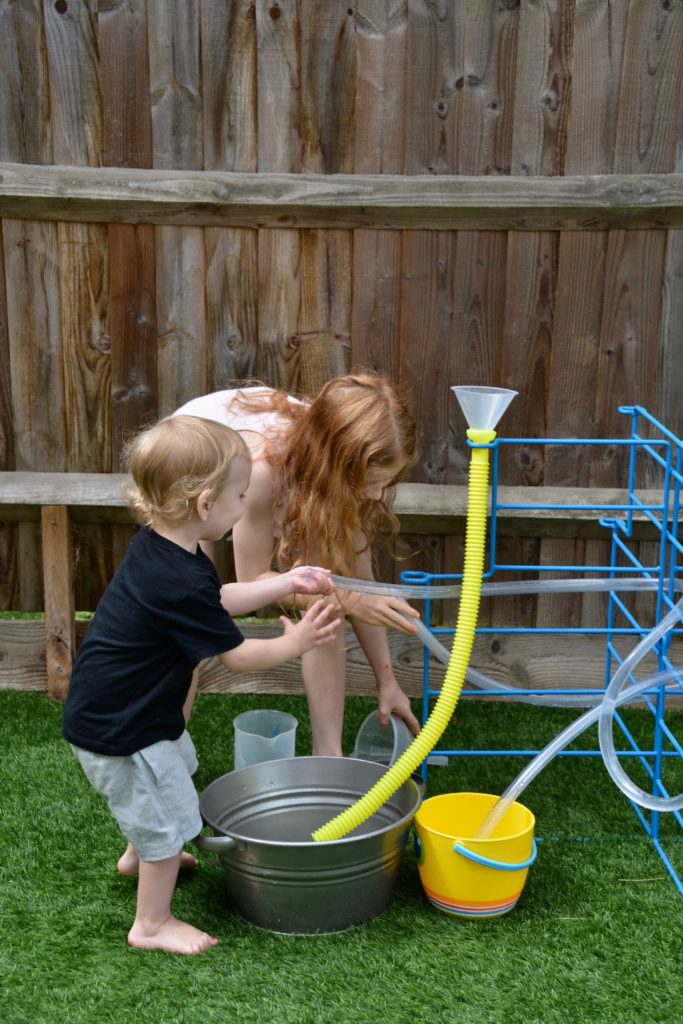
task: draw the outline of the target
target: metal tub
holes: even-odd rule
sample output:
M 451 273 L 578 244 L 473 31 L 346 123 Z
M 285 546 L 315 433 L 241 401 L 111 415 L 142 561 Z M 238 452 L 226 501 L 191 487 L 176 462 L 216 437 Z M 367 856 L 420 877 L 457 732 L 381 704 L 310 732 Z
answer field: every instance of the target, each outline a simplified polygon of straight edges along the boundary
M 214 837 L 200 836 L 194 842 L 202 849 L 217 852 L 228 883 L 231 900 L 240 916 L 255 926 L 280 933 L 312 934 L 338 932 L 367 921 L 385 911 L 393 892 L 407 835 L 422 798 L 420 782 L 411 776 L 374 815 L 343 839 L 325 843 L 313 842 L 311 833 L 365 794 L 388 769 L 383 765 L 349 758 L 298 757 L 257 764 L 222 776 L 209 785 L 199 797 L 203 821 L 212 829 Z

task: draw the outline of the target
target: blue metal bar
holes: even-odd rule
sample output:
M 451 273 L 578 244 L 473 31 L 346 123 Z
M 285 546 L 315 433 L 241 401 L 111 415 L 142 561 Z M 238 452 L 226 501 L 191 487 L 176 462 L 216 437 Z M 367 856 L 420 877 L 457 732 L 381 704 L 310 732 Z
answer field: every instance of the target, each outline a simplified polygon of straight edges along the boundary
M 437 755 L 452 757 L 467 757 L 471 756 L 486 757 L 506 756 L 511 757 L 533 757 L 541 753 L 541 749 L 469 749 L 445 749 L 433 750 L 429 756 Z M 600 750 L 589 749 L 587 750 L 563 750 L 558 752 L 557 757 L 572 757 L 583 758 L 588 757 L 601 758 Z M 656 751 L 645 751 L 622 750 L 617 751 L 618 757 L 631 758 L 638 758 L 644 754 L 654 757 Z M 671 752 L 670 756 L 675 757 L 679 756 Z
M 485 579 L 514 573 L 522 579 L 542 579 L 544 575 L 600 575 L 615 579 L 631 574 L 654 580 L 653 601 L 637 604 L 626 593 L 608 592 L 605 627 L 479 627 L 477 635 L 508 635 L 599 636 L 605 638 L 605 669 L 603 693 L 612 678 L 614 667 L 624 661 L 616 642 L 644 637 L 676 602 L 676 579 L 683 573 L 683 540 L 678 537 L 683 484 L 683 442 L 640 406 L 622 406 L 619 411 L 631 417 L 630 438 L 497 438 L 489 445 L 467 444 L 491 449 L 491 510 Z M 500 460 L 504 445 L 611 447 L 628 451 L 626 498 L 622 501 L 588 506 L 611 541 L 609 565 L 521 565 L 497 562 L 498 514 L 510 511 L 584 511 L 585 504 L 501 502 L 499 491 Z M 661 777 L 664 766 L 683 759 L 683 748 L 666 719 L 666 696 L 664 686 L 653 688 L 640 696 L 652 717 L 651 743 L 640 745 L 619 712 L 614 717 L 628 748 L 618 752 L 618 757 L 637 761 L 647 773 L 654 793 L 668 796 Z M 401 573 L 403 581 L 425 585 L 425 623 L 435 636 L 453 635 L 453 628 L 431 626 L 430 585 L 449 581 L 460 582 L 462 573 Z M 465 689 L 461 696 L 470 699 L 492 696 L 506 701 L 517 696 L 595 695 L 594 688 L 565 687 L 555 690 L 534 687 L 516 688 L 511 697 L 496 690 Z M 658 534 L 658 565 L 644 565 L 631 537 L 637 516 L 653 526 Z M 648 812 L 632 803 L 638 818 L 682 895 L 683 886 L 659 841 L 660 813 Z M 433 750 L 434 757 L 534 757 L 540 751 L 516 749 L 467 750 Z M 659 481 L 660 502 L 647 505 L 637 491 L 643 469 Z M 441 691 L 430 687 L 430 656 L 425 648 L 423 659 L 423 720 L 429 715 L 430 703 Z M 667 634 L 653 649 L 660 669 L 672 667 L 667 652 L 673 636 L 683 636 L 683 625 Z M 559 757 L 600 757 L 600 751 L 596 747 L 586 750 L 561 750 Z M 683 814 L 674 811 L 674 821 L 683 828 Z M 651 608 L 655 622 L 649 621 Z M 422 770 L 426 780 L 426 761 Z

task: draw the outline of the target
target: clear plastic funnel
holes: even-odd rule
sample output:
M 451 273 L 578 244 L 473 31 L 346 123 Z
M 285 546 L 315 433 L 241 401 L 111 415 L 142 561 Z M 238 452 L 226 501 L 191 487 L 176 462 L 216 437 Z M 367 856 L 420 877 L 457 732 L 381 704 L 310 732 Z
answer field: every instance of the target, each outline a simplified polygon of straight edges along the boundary
M 454 392 L 470 429 L 485 430 L 494 430 L 496 426 L 512 400 L 519 392 L 503 388 L 480 386 L 452 386 L 451 390 Z

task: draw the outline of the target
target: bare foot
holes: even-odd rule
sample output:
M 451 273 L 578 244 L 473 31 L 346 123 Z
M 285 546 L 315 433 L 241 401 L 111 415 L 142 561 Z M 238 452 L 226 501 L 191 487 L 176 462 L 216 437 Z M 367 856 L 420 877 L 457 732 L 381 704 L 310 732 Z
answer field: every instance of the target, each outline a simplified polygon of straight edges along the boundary
M 122 875 L 129 876 L 134 876 L 138 875 L 139 869 L 139 857 L 136 851 L 130 845 L 121 857 L 117 863 L 117 869 Z M 181 853 L 180 866 L 180 870 L 187 869 L 193 869 L 197 867 L 198 863 L 195 857 L 189 852 L 184 851 Z
M 204 952 L 217 945 L 219 940 L 203 932 L 191 925 L 169 916 L 160 926 L 147 926 L 135 921 L 128 935 L 128 944 L 137 948 L 154 949 L 186 955 L 191 955 Z

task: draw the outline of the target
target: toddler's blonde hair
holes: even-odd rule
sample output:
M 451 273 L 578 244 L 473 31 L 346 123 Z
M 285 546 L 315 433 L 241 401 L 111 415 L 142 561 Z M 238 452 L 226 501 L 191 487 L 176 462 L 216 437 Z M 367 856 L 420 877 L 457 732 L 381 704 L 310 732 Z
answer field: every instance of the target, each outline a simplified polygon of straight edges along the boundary
M 235 431 L 220 423 L 199 417 L 179 415 L 164 418 L 136 435 L 124 445 L 123 460 L 132 479 L 124 488 L 124 496 L 135 519 L 141 524 L 150 525 L 155 519 L 175 526 L 190 521 L 196 516 L 196 500 L 203 491 L 210 490 L 210 500 L 216 500 L 228 480 L 233 461 L 238 457 L 250 461 L 249 451 L 242 437 Z

